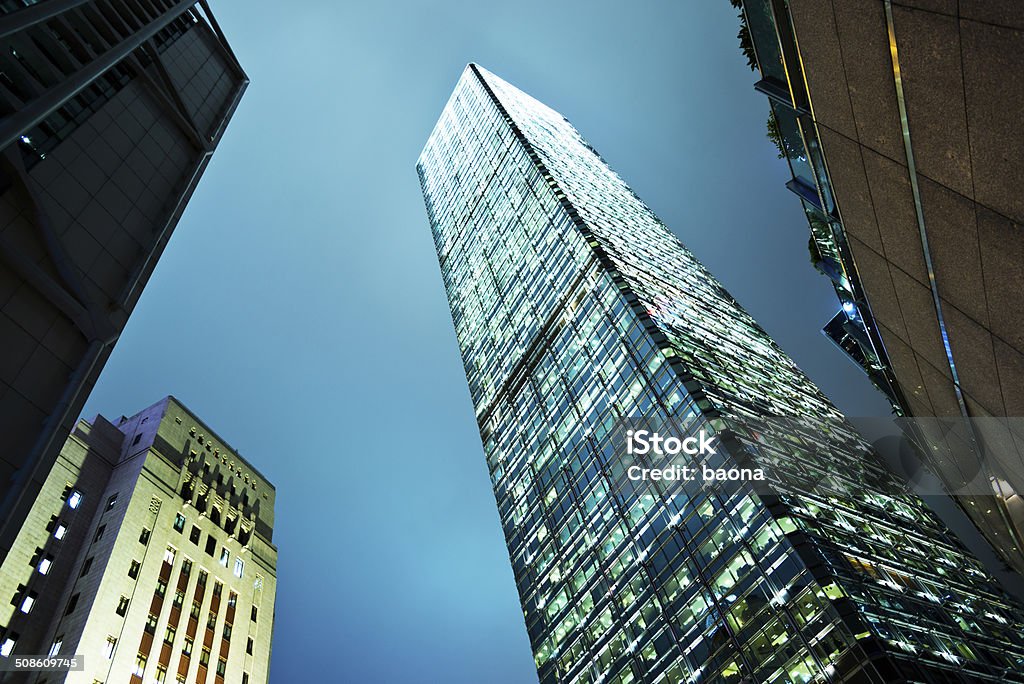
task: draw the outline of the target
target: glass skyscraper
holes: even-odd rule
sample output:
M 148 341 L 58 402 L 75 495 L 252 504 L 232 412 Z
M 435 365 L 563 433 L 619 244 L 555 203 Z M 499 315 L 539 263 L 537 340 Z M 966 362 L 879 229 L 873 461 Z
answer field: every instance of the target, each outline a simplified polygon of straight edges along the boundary
M 466 69 L 416 165 L 534 655 L 541 682 L 935 682 L 1024 681 L 1024 609 L 1007 595 L 922 503 L 902 490 L 828 400 L 561 115 L 474 64 Z M 720 440 L 717 452 L 685 462 L 720 467 L 757 465 L 768 472 L 769 487 L 629 479 L 621 442 L 623 425 L 638 420 L 692 434 L 704 429 Z

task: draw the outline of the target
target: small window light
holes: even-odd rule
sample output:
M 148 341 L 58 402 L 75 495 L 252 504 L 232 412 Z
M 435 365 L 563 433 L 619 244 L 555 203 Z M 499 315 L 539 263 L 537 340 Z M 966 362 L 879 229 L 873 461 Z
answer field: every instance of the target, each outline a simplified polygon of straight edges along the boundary
M 0 657 L 8 657 L 12 652 L 17 640 L 14 636 L 10 636 L 6 638 L 0 644 Z
M 30 613 L 34 605 L 36 598 L 31 594 L 27 594 L 23 599 L 20 606 L 20 611 L 26 614 Z
M 51 556 L 47 556 L 41 559 L 37 567 L 39 573 L 43 575 L 47 575 L 51 568 L 53 563 Z
M 56 527 L 54 531 L 54 538 L 58 540 L 62 540 L 65 535 L 67 530 L 67 526 L 63 523 L 59 523 Z
M 69 508 L 74 509 L 78 508 L 83 498 L 81 492 L 77 490 L 72 490 L 68 497 L 67 502 Z

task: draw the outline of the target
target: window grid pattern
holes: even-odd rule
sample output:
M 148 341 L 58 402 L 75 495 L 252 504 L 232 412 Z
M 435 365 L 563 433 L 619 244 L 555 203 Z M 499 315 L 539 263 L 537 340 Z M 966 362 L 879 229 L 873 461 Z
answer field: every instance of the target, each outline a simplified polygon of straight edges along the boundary
M 835 408 L 561 115 L 473 65 L 462 77 L 419 160 L 418 171 L 535 659 L 542 682 L 809 681 L 860 670 L 868 681 L 885 681 L 896 672 L 925 681 L 1019 681 L 1024 657 L 1020 611 L 917 499 L 890 494 L 895 486 Z M 614 425 L 630 415 L 733 435 L 733 445 L 768 468 L 782 492 L 771 500 L 747 491 L 728 492 L 628 480 L 615 452 Z M 850 458 L 880 486 L 853 501 L 838 494 L 864 488 L 842 477 Z M 764 416 L 803 417 L 783 431 Z M 884 665 L 868 662 L 878 649 L 888 652 Z M 732 457 L 721 455 L 707 462 L 715 468 Z M 959 668 L 975 679 L 956 679 Z

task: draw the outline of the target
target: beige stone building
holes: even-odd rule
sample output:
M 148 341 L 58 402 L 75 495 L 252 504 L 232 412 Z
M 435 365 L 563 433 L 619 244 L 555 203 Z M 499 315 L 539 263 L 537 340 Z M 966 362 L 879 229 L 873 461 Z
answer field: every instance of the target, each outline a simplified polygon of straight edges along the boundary
M 69 672 L 0 672 L 0 682 L 71 682 L 87 684 L 122 682 L 183 682 L 202 684 L 257 684 L 268 680 L 276 583 L 276 549 L 272 543 L 275 494 L 273 485 L 176 399 L 168 397 L 131 417 L 111 422 L 101 416 L 92 422 L 80 421 L 65 444 L 0 571 L 0 609 L 0 653 L 8 666 L 16 655 L 81 656 L 80 670 Z

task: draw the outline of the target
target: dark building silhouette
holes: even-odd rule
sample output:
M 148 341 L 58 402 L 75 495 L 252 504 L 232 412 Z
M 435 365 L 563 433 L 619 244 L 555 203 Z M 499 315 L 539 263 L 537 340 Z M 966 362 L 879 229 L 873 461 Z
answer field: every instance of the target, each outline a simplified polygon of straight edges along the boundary
M 0 8 L 0 308 L 0 561 L 8 550 L 167 243 L 249 81 L 206 4 L 166 0 L 4 1 Z

